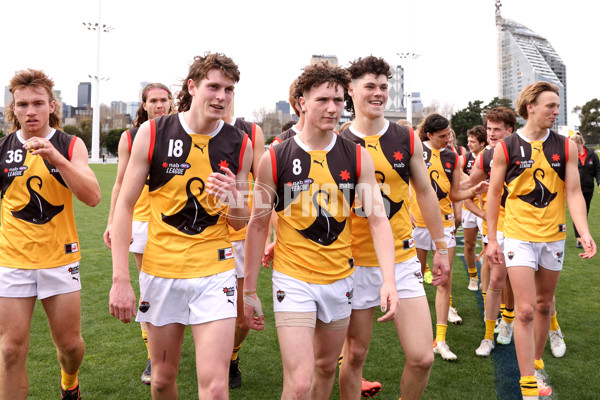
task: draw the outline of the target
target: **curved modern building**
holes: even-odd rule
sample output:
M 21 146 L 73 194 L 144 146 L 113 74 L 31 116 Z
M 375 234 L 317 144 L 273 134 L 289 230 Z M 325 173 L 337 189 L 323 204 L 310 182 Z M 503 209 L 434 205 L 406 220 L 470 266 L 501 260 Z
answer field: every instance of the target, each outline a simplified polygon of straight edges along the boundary
M 496 0 L 496 23 L 498 35 L 498 97 L 503 98 L 508 98 L 514 103 L 522 89 L 526 86 L 537 81 L 545 81 L 550 82 L 558 86 L 560 90 L 560 111 L 555 126 L 567 125 L 567 98 L 566 67 L 560 57 L 549 42 L 545 38 L 523 25 L 514 21 L 503 18 L 500 13 L 501 4 L 500 0 Z

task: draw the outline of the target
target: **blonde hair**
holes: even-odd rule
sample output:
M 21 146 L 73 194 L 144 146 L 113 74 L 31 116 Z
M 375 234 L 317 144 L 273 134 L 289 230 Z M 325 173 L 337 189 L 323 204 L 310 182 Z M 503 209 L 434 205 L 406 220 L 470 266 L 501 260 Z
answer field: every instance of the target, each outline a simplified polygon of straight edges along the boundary
M 578 132 L 577 132 L 569 137 L 573 141 L 578 144 L 585 145 L 585 141 L 582 135 Z
M 515 103 L 515 105 L 518 115 L 527 121 L 528 117 L 527 105 L 531 104 L 536 102 L 537 98 L 542 92 L 549 91 L 553 92 L 559 96 L 559 90 L 558 86 L 548 82 L 539 81 L 525 87 L 520 93 Z

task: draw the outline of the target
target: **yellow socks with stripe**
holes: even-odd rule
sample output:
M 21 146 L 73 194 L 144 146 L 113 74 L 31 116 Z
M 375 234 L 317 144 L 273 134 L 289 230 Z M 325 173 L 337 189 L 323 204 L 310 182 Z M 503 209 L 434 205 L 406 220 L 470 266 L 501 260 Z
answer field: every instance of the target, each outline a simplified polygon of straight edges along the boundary
M 449 307 L 453 307 L 453 299 L 452 295 L 450 295 L 449 306 Z
M 544 363 L 542 359 L 535 359 L 534 362 L 534 368 L 537 370 L 543 370 L 544 368 Z
M 468 268 L 468 273 L 470 278 L 477 278 L 477 269 L 476 267 L 474 268 Z
M 343 359 L 343 355 L 341 354 L 338 359 L 338 366 L 341 366 Z
M 142 327 L 141 332 L 142 330 L 142 338 L 145 344 L 147 351 L 148 355 L 148 359 L 150 359 L 150 355 L 148 341 L 147 334 L 146 329 L 145 331 Z
M 535 376 L 522 376 L 520 379 L 520 384 L 522 396 L 538 396 L 539 394 L 537 386 L 537 381 Z
M 489 340 L 494 341 L 494 332 L 495 328 L 496 320 L 490 320 L 486 318 L 485 323 L 485 334 L 484 339 L 488 339 Z
M 501 303 L 500 308 L 500 315 L 503 315 L 504 311 L 505 311 L 506 307 L 504 303 Z
M 79 370 L 74 373 L 76 374 L 71 375 L 67 374 L 64 370 L 61 369 L 61 385 L 63 389 L 63 390 L 67 390 L 75 388 L 77 385 L 78 376 Z
M 487 291 L 484 291 L 482 290 L 481 294 L 482 292 L 483 303 L 485 304 L 486 295 Z
M 555 331 L 559 330 L 559 323 L 558 325 L 556 310 L 555 312 L 551 318 L 550 330 Z
M 445 341 L 446 339 L 446 337 L 447 325 L 443 324 L 436 324 L 436 342 Z
M 502 314 L 502 316 L 503 320 L 507 323 L 512 323 L 514 320 L 515 315 L 514 312 L 514 307 L 513 309 L 505 308 L 505 309 Z
M 233 348 L 233 350 L 231 360 L 236 360 L 238 358 L 238 354 L 240 350 L 242 345 L 241 344 L 238 346 Z

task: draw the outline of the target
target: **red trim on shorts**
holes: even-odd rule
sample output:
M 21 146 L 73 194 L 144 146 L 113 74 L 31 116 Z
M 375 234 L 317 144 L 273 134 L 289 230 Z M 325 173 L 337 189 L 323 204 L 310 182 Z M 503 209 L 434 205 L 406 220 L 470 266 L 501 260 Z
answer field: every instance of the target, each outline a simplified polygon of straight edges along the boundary
M 570 140 L 567 136 L 565 139 L 565 143 L 566 159 L 565 163 L 567 163 L 569 159 L 569 140 Z
M 155 143 L 156 135 L 156 124 L 155 119 L 151 119 L 150 122 L 150 143 L 148 153 L 148 161 L 152 164 L 152 160 Z
M 500 141 L 500 145 L 501 144 L 505 157 L 507 165 L 509 161 L 509 159 L 508 153 L 505 142 L 504 141 Z
M 245 132 L 242 146 L 240 151 L 239 162 L 239 167 L 237 172 L 236 173 L 236 174 L 239 173 L 242 168 L 245 152 L 246 147 L 249 139 L 247 134 Z
M 271 158 L 272 170 L 272 175 L 275 185 L 277 185 L 277 167 L 275 154 L 274 149 L 273 147 L 270 147 L 269 150 Z
M 414 151 L 414 131 L 412 126 L 409 126 L 410 136 L 410 152 L 412 158 Z
M 72 159 L 73 151 L 76 141 L 77 137 L 75 135 L 71 140 L 69 147 L 68 154 L 69 161 Z
M 362 166 L 361 159 L 361 146 L 360 144 L 356 144 L 357 156 L 357 182 L 360 177 L 361 173 L 361 164 Z
M 129 130 L 126 130 L 125 132 L 127 137 L 128 143 L 129 152 L 131 153 L 132 148 L 132 144 L 131 135 Z

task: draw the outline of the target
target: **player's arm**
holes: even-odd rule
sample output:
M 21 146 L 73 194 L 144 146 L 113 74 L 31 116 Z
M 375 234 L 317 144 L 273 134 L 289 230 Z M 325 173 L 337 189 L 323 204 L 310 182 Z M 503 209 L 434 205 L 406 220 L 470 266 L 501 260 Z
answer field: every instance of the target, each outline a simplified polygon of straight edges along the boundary
M 497 264 L 503 262 L 503 255 L 501 250 L 497 241 L 497 228 L 500 208 L 501 198 L 503 192 L 506 173 L 508 165 L 505 153 L 505 146 L 504 142 L 499 142 L 494 151 L 493 162 L 493 167 L 491 171 L 490 183 L 487 194 L 486 209 L 486 214 L 488 243 L 486 252 L 490 262 Z
M 110 250 L 111 246 L 111 227 L 113 219 L 116 202 L 122 186 L 123 178 L 130 156 L 127 130 L 122 133 L 118 146 L 118 163 L 117 172 L 111 195 L 111 200 L 107 226 L 103 236 L 106 245 Z
M 581 191 L 580 180 L 578 169 L 578 156 L 576 146 L 568 146 L 568 159 L 566 167 L 565 182 L 565 190 L 568 209 L 574 223 L 581 237 L 581 242 L 585 252 L 579 255 L 583 258 L 592 258 L 596 253 L 596 245 L 590 234 L 587 220 L 587 216 L 585 200 Z
M 361 171 L 356 192 L 367 216 L 376 253 L 383 279 L 383 284 L 380 290 L 381 306 L 382 312 L 387 312 L 377 320 L 383 322 L 394 319 L 398 303 L 398 298 L 395 277 L 395 244 L 390 224 L 386 214 L 385 208 L 379 187 L 375 177 L 375 171 L 373 162 L 367 150 L 358 145 L 356 149 L 361 151 Z
M 247 202 L 247 197 L 243 194 L 248 193 L 249 188 L 248 179 L 251 165 L 253 161 L 253 151 L 251 145 L 246 145 L 244 151 L 242 165 L 236 176 L 229 168 L 221 167 L 223 173 L 215 172 L 211 173 L 207 180 L 207 192 L 223 201 L 228 207 L 227 223 L 235 230 L 239 230 L 246 226 L 250 215 Z
M 24 148 L 28 150 L 32 150 L 32 155 L 39 155 L 57 168 L 67 186 L 75 196 L 75 197 L 88 206 L 95 206 L 99 203 L 101 195 L 99 185 L 93 171 L 89 168 L 88 161 L 88 154 L 87 149 L 83 141 L 77 137 L 74 144 L 70 160 L 66 159 L 48 140 L 41 138 L 34 137 L 25 142 Z
M 481 219 L 485 219 L 485 212 L 472 200 L 474 199 L 465 199 L 463 205 L 464 203 L 465 208 Z
M 136 299 L 130 282 L 129 265 L 129 246 L 131 239 L 131 227 L 134 207 L 147 180 L 150 168 L 150 164 L 148 158 L 150 142 L 150 122 L 145 122 L 138 130 L 131 154 L 123 179 L 123 184 L 116 203 L 111 232 L 112 236 L 112 251 L 113 271 L 109 305 L 111 314 L 125 323 L 131 322 L 131 316 L 135 315 L 136 305 Z
M 468 198 L 472 199 L 475 195 L 487 191 L 487 182 L 483 181 L 478 183 L 475 187 L 465 190 L 461 190 L 461 184 L 464 180 L 462 178 L 464 174 L 457 163 L 457 164 L 452 172 L 452 179 L 449 197 L 452 202 L 455 203 Z M 469 181 L 465 179 L 464 182 Z
M 465 190 L 469 189 L 474 186 L 486 179 L 486 174 L 483 170 L 480 165 L 483 152 L 480 152 L 476 159 L 474 164 L 468 177 L 468 179 L 461 181 L 460 186 L 460 190 Z
M 253 192 L 252 213 L 247 229 L 246 235 L 245 258 L 245 272 L 243 293 L 244 299 L 244 313 L 250 328 L 257 330 L 264 330 L 264 316 L 262 312 L 261 304 L 256 292 L 258 276 L 262 259 L 265 242 L 268 234 L 270 216 L 274 201 L 276 188 L 273 176 L 270 152 L 265 152 L 262 157 L 259 166 Z
M 410 180 L 413 194 L 416 198 L 420 210 L 428 210 L 421 213 L 426 226 L 429 231 L 438 251 L 435 252 L 433 260 L 433 279 L 432 284 L 437 286 L 443 283 L 447 280 L 450 269 L 449 264 L 447 246 L 444 235 L 442 218 L 438 200 L 428 177 L 427 170 L 423 158 L 419 156 L 423 152 L 421 141 L 415 137 L 413 154 L 417 155 L 410 158 Z

